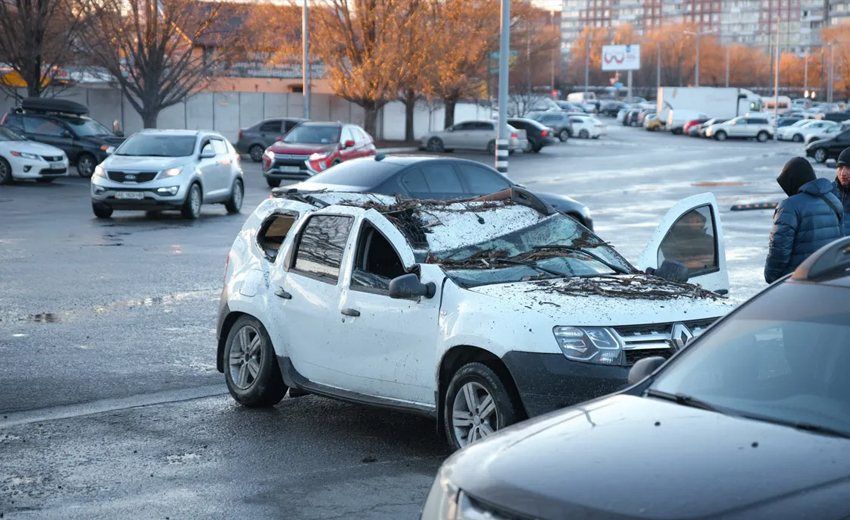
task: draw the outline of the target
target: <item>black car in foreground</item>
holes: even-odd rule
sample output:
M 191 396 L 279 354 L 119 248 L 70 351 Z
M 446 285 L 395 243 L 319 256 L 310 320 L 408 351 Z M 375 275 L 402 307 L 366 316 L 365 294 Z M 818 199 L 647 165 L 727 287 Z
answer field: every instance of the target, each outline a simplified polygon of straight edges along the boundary
M 530 152 L 539 153 L 542 148 L 558 142 L 553 128 L 548 127 L 536 120 L 528 118 L 508 118 L 508 124 L 517 129 L 526 130 L 528 144 L 524 152 Z
M 628 377 L 633 386 L 619 393 L 521 423 L 457 452 L 443 464 L 425 504 L 421 520 L 470 519 L 722 519 L 727 520 L 846 519 L 850 513 L 850 307 L 850 238 L 841 239 L 819 250 L 791 275 L 780 280 L 723 318 L 667 361 L 657 357 L 637 361 Z
M 813 158 L 820 163 L 824 163 L 829 159 L 836 159 L 842 151 L 850 146 L 850 129 L 848 129 L 830 138 L 818 140 L 811 143 L 806 147 L 806 155 Z
M 373 193 L 427 200 L 445 200 L 474 198 L 499 192 L 514 187 L 523 187 L 514 183 L 494 169 L 475 161 L 422 155 L 396 155 L 388 156 L 381 154 L 375 156 L 351 160 L 337 165 L 300 183 L 273 189 L 273 194 L 280 195 L 292 190 L 301 191 L 317 191 L 322 190 Z M 588 207 L 567 196 L 535 192 L 536 196 L 552 206 L 558 211 L 570 216 L 589 229 L 593 230 L 593 221 Z
M 99 122 L 86 116 L 89 111 L 88 107 L 69 100 L 44 98 L 26 98 L 21 102 L 21 107 L 6 114 L 0 121 L 0 126 L 8 127 L 31 140 L 54 146 L 63 150 L 66 154 L 71 165 L 75 165 L 79 175 L 86 178 L 91 177 L 97 165 L 107 158 L 112 149 L 124 142 L 124 135 L 120 131 L 114 134 Z

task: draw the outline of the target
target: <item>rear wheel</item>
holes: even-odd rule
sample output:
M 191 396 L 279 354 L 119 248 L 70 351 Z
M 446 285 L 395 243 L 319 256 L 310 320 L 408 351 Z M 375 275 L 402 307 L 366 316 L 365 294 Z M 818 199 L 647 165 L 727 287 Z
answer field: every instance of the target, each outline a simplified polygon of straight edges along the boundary
M 757 140 L 760 142 L 765 142 L 769 139 L 769 135 L 766 131 L 762 131 L 757 134 Z
M 822 148 L 816 150 L 814 156 L 815 160 L 819 163 L 825 163 L 828 158 L 828 156 L 826 150 Z
M 92 203 L 93 212 L 96 217 L 100 219 L 106 219 L 110 218 L 113 212 L 113 208 L 104 204 L 98 203 Z
M 0 185 L 11 184 L 13 180 L 11 166 L 4 158 L 0 157 Z
M 263 156 L 264 150 L 262 146 L 258 145 L 254 145 L 250 147 L 249 152 L 251 158 L 253 162 L 261 162 Z
M 535 144 L 529 139 L 528 139 L 525 146 L 523 151 L 526 153 L 530 153 L 534 151 L 538 151 L 540 150 L 535 150 Z
M 453 449 L 457 450 L 486 437 L 516 422 L 519 417 L 519 409 L 511 397 L 505 384 L 491 368 L 481 363 L 473 362 L 464 365 L 454 374 L 448 386 L 444 403 L 444 421 L 448 442 Z
M 78 157 L 76 166 L 78 174 L 82 177 L 86 178 L 90 178 L 93 174 L 96 166 L 96 161 L 95 157 L 90 154 L 83 154 Z
M 802 135 L 800 134 L 796 134 L 792 137 L 792 141 L 798 143 L 803 142 L 804 139 Z
M 720 131 L 715 134 L 715 139 L 718 141 L 725 141 L 727 137 L 727 135 L 725 132 L 721 131 Z
M 444 145 L 441 139 L 436 137 L 432 137 L 427 143 L 427 147 L 428 151 L 435 152 L 439 153 L 444 151 Z
M 181 214 L 183 218 L 193 220 L 198 218 L 200 214 L 202 202 L 202 196 L 200 186 L 197 184 L 192 184 L 181 209 Z
M 569 133 L 567 129 L 563 129 L 558 133 L 558 137 L 561 142 L 565 142 L 567 141 L 569 137 Z
M 487 145 L 486 151 L 490 154 L 494 154 L 496 150 L 496 142 L 495 140 L 491 140 Z
M 226 210 L 232 214 L 237 213 L 241 210 L 244 194 L 244 188 L 241 179 L 236 179 L 234 182 L 229 200 L 225 204 Z
M 230 393 L 235 400 L 244 406 L 253 407 L 273 406 L 282 399 L 287 389 L 281 377 L 271 340 L 262 324 L 255 318 L 248 316 L 242 316 L 234 324 L 227 337 L 224 351 L 226 384 Z
M 277 188 L 280 184 L 280 180 L 267 177 L 266 180 L 269 187 L 273 188 Z

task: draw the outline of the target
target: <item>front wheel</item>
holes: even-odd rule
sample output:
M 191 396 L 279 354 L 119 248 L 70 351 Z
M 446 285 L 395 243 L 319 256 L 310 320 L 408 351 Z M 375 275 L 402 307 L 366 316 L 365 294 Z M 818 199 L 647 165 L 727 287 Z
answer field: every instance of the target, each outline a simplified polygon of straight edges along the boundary
M 110 218 L 113 212 L 113 208 L 104 204 L 96 203 L 92 203 L 92 207 L 94 215 L 99 219 L 106 219 Z
M 454 450 L 458 450 L 474 442 L 489 436 L 497 431 L 510 425 L 518 420 L 519 412 L 504 383 L 492 369 L 481 363 L 473 362 L 462 366 L 454 375 L 449 384 L 444 402 L 444 420 L 447 438 L 450 445 Z
M 202 196 L 200 186 L 197 184 L 192 184 L 181 209 L 181 214 L 183 218 L 192 220 L 197 219 L 200 215 L 202 200 Z
M 432 137 L 427 143 L 427 147 L 428 151 L 439 153 L 444 151 L 444 146 L 442 140 L 436 137 Z
M 240 179 L 236 179 L 233 185 L 230 198 L 225 204 L 226 209 L 229 213 L 234 214 L 239 212 L 241 208 L 244 196 L 244 189 L 242 181 Z
M 762 131 L 757 134 L 757 140 L 762 143 L 767 141 L 770 135 L 766 132 Z
M 795 134 L 792 139 L 792 141 L 798 143 L 803 142 L 804 138 L 803 137 L 801 134 Z
M 82 177 L 86 178 L 90 178 L 93 174 L 96 166 L 96 160 L 93 155 L 87 154 L 83 154 L 78 157 L 76 166 L 78 174 Z
M 227 365 L 225 369 L 225 377 L 227 388 L 234 399 L 244 406 L 253 407 L 273 406 L 282 399 L 287 389 L 281 377 L 271 340 L 262 324 L 255 318 L 245 315 L 238 319 L 227 336 L 224 353 L 224 358 Z
M 12 171 L 10 165 L 4 158 L 0 157 L 0 185 L 11 184 L 13 180 Z
M 828 157 L 827 154 L 826 150 L 822 148 L 818 149 L 817 149 L 814 155 L 815 160 L 819 163 L 825 163 Z
M 589 137 L 589 132 L 586 130 L 582 129 L 579 133 L 579 137 L 583 139 L 588 139 Z
M 718 141 L 725 141 L 727 137 L 726 133 L 724 132 L 717 132 L 715 135 L 715 139 Z
M 567 141 L 569 137 L 569 133 L 567 129 L 563 129 L 558 133 L 558 137 L 561 142 L 565 142 Z

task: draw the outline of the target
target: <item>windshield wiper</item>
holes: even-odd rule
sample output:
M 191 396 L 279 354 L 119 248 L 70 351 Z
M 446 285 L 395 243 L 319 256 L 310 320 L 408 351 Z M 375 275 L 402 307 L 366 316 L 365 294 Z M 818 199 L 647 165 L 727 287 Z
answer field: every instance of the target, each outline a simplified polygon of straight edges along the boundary
M 738 415 L 731 413 L 727 410 L 722 409 L 691 396 L 680 394 L 674 394 L 653 389 L 649 389 L 646 393 L 647 396 L 654 397 L 674 402 L 678 404 L 695 408 L 721 413 L 725 415 Z
M 508 258 L 495 257 L 486 259 L 487 262 L 496 262 L 514 265 L 529 267 L 551 275 L 557 277 L 562 277 L 566 276 L 565 274 L 539 266 L 534 262 L 525 262 L 508 259 Z
M 740 416 L 746 418 L 794 428 L 803 431 L 845 438 L 850 438 L 850 432 L 848 432 L 825 426 L 799 421 L 778 419 L 773 417 L 757 414 L 741 413 Z
M 620 274 L 630 274 L 629 271 L 608 261 L 597 255 L 585 249 L 562 245 L 547 245 L 545 246 L 534 246 L 533 250 L 552 250 L 569 252 L 583 254 L 601 263 L 610 269 Z

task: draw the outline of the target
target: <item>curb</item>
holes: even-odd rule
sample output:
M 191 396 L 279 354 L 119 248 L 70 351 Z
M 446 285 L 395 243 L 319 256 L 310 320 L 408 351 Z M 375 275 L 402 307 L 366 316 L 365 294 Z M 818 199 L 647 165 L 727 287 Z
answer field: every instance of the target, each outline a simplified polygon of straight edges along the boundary
M 416 152 L 421 149 L 417 147 L 400 147 L 398 148 L 385 148 L 377 149 L 375 153 L 386 154 L 411 153 Z

